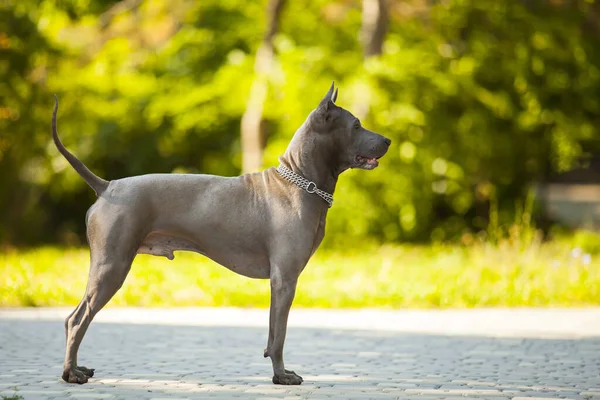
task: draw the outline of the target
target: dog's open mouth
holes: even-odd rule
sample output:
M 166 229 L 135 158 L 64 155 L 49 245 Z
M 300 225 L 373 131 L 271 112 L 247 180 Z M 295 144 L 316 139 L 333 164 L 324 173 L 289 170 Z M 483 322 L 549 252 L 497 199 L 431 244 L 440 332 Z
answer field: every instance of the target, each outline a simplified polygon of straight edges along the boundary
M 368 169 L 372 169 L 376 168 L 379 164 L 378 160 L 380 157 L 373 158 L 357 155 L 355 159 L 357 164 L 361 168 Z

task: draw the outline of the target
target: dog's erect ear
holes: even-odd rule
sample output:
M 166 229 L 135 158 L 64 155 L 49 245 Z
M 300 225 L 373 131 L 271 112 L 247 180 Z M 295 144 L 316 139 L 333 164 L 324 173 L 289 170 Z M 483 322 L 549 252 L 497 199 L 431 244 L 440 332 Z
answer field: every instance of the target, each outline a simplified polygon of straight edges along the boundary
M 332 84 L 328 92 L 327 93 L 320 102 L 319 104 L 319 108 L 326 111 L 330 110 L 334 104 L 334 103 L 337 98 L 337 94 L 338 92 L 336 88 L 334 92 L 334 82 L 332 82 Z

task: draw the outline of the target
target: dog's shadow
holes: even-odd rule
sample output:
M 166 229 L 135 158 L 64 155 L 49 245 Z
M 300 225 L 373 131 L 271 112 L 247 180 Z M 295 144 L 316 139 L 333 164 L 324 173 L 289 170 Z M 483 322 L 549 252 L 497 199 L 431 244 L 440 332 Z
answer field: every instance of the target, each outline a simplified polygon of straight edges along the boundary
M 328 395 L 334 397 L 408 397 L 422 395 L 445 397 L 479 396 L 484 398 L 502 396 L 533 396 L 554 397 L 575 395 L 597 386 L 599 369 L 595 356 L 600 349 L 600 339 L 538 339 L 453 336 L 348 330 L 314 329 L 289 327 L 286 345 L 286 366 L 305 378 L 301 386 L 281 386 L 271 384 L 271 361 L 262 357 L 267 335 L 266 328 L 96 323 L 91 326 L 79 356 L 80 364 L 96 369 L 95 376 L 85 385 L 71 385 L 60 381 L 65 339 L 61 322 L 1 320 L 0 328 L 0 384 L 13 377 L 17 393 L 44 391 L 51 393 L 89 393 L 126 398 L 174 396 L 179 397 L 198 397 L 242 398 Z

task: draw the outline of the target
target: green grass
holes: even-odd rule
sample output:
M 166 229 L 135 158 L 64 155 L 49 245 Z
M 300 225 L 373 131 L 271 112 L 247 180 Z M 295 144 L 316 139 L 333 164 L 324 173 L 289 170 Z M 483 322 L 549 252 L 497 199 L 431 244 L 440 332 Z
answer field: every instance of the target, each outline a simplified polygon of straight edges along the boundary
M 1 398 L 1 400 L 21 400 L 25 399 L 21 396 L 16 394 L 11 396 L 6 396 L 2 395 Z
M 344 251 L 318 251 L 301 275 L 294 307 L 363 307 L 402 308 L 517 306 L 583 306 L 600 304 L 600 247 L 596 236 L 586 236 L 578 242 L 583 243 L 581 251 L 572 251 L 578 240 L 559 241 L 544 243 L 534 240 L 524 247 L 519 241 L 503 240 L 494 246 L 483 243 L 462 246 L 458 245 L 374 247 Z M 201 256 L 191 253 L 178 252 L 174 261 L 146 255 L 138 255 L 124 286 L 111 301 L 111 306 L 222 306 L 267 307 L 269 302 L 269 285 L 267 280 L 254 280 L 239 276 Z M 51 306 L 76 305 L 84 293 L 89 263 L 89 251 L 85 249 L 69 249 L 43 247 L 29 250 L 6 250 L 0 254 L 0 306 Z M 589 252 L 591 260 L 582 256 Z

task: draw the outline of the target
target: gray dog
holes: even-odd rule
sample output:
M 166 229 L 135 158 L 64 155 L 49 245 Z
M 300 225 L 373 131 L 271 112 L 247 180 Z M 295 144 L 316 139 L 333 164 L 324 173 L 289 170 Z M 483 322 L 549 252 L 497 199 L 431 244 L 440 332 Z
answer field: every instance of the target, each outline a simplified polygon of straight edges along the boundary
M 339 174 L 350 168 L 373 170 L 390 146 L 390 140 L 361 126 L 360 121 L 348 111 L 335 105 L 337 92 L 333 86 L 295 134 L 280 162 L 279 167 L 237 177 L 225 177 L 197 174 L 153 174 L 108 181 L 98 177 L 64 147 L 58 137 L 56 126 L 58 103 L 56 96 L 52 123 L 54 142 L 61 153 L 99 197 L 86 214 L 87 236 L 91 253 L 91 262 L 86 290 L 82 300 L 65 321 L 66 339 L 66 353 L 62 378 L 69 383 L 86 383 L 95 371 L 77 364 L 78 348 L 91 321 L 121 287 L 136 255 L 141 253 L 174 258 L 173 251 L 186 250 L 203 254 L 234 272 L 251 278 L 270 279 L 271 293 L 268 343 L 263 355 L 272 359 L 274 384 L 297 385 L 303 381 L 299 375 L 284 368 L 283 350 L 289 312 L 295 293 L 298 277 L 324 237 L 325 222 Z

